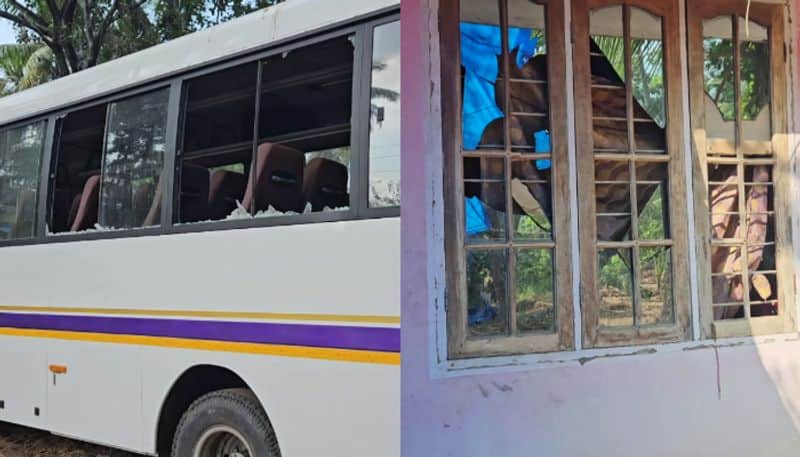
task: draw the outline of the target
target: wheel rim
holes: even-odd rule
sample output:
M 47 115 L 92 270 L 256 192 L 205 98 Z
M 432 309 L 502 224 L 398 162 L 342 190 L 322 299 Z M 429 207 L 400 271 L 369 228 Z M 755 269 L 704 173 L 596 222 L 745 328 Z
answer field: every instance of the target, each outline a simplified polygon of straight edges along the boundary
M 248 443 L 238 431 L 226 425 L 217 425 L 207 430 L 198 441 L 193 454 L 194 457 L 253 457 L 254 455 Z

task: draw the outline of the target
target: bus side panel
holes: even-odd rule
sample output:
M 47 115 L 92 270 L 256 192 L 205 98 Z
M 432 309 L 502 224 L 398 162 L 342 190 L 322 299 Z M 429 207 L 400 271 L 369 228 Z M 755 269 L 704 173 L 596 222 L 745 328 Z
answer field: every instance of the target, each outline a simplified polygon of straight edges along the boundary
M 346 319 L 348 315 L 377 315 L 398 318 L 400 311 L 400 235 L 399 218 L 221 231 L 12 247 L 4 248 L 0 260 L 0 278 L 4 279 L 0 305 L 20 305 L 61 307 L 135 309 L 144 312 L 166 310 L 277 313 L 319 313 L 336 315 Z
M 47 383 L 49 412 L 48 417 L 48 429 L 55 433 L 131 450 L 140 450 L 142 446 L 141 437 L 141 372 L 140 347 L 129 345 L 50 340 L 48 347 L 48 365 L 65 367 L 66 373 L 56 375 Z
M 41 428 L 45 426 L 46 402 L 46 392 L 48 377 L 45 342 L 41 340 L 9 336 L 0 336 L 0 400 L 3 404 L 0 414 L 0 421 L 11 422 L 33 427 Z M 37 407 L 39 411 L 38 416 L 36 412 Z
M 181 373 L 195 364 L 214 364 L 230 368 L 249 383 L 263 401 L 283 448 L 302 451 L 286 455 L 314 455 L 330 442 L 347 451 L 341 455 L 388 455 L 399 450 L 399 367 L 347 361 L 336 362 L 316 359 L 313 344 L 347 344 L 347 340 L 311 343 L 310 351 L 292 358 L 266 355 L 242 355 L 217 346 L 222 351 L 181 349 L 187 341 L 215 338 L 208 333 L 194 335 L 198 321 L 245 321 L 262 324 L 356 327 L 379 327 L 397 330 L 400 310 L 400 218 L 395 218 L 92 241 L 5 248 L 0 263 L 0 277 L 4 278 L 3 303 L 41 323 L 42 316 L 30 317 L 24 306 L 49 307 L 34 313 L 48 315 L 46 325 L 82 327 L 77 338 L 92 339 L 86 332 L 115 333 L 108 343 L 53 340 L 50 346 L 52 363 L 68 365 L 68 372 L 50 407 L 52 429 L 58 433 L 153 453 L 158 419 L 164 397 Z M 119 343 L 128 334 L 155 331 L 159 330 L 150 341 L 158 347 L 126 346 Z M 140 356 L 144 391 L 135 383 L 136 356 Z M 228 312 L 258 313 L 264 318 L 246 319 L 224 315 Z M 134 421 L 143 395 L 142 422 Z M 326 314 L 322 321 L 308 320 L 307 314 Z M 94 421 L 85 425 L 72 423 L 85 416 Z M 399 335 L 388 351 L 399 352 Z M 169 337 L 178 332 L 178 347 Z M 78 314 L 78 319 L 63 319 L 67 314 Z M 201 313 L 208 311 L 222 314 L 210 316 Z M 158 315 L 161 310 L 175 314 Z M 162 319 L 175 325 L 155 322 Z
M 178 376 L 199 361 L 229 369 L 239 375 L 258 396 L 272 421 L 283 456 L 301 456 L 326 455 L 400 457 L 400 371 L 398 366 L 254 355 L 160 348 L 144 348 L 144 358 L 148 360 L 143 396 L 144 409 L 145 451 L 152 452 L 154 448 L 160 407 L 171 385 Z

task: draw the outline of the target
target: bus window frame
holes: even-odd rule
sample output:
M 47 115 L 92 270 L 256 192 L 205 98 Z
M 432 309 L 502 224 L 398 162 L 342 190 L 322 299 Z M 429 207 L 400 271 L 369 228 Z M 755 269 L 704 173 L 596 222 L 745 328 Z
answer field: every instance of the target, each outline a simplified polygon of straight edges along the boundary
M 44 124 L 44 137 L 42 143 L 42 152 L 40 157 L 39 170 L 39 176 L 36 197 L 35 208 L 34 233 L 32 237 L 4 240 L 0 241 L 0 247 L 7 245 L 28 244 L 34 244 L 40 235 L 40 207 L 46 199 L 42 197 L 42 180 L 47 178 L 47 169 L 45 160 L 49 160 L 49 154 L 52 142 L 50 134 L 53 126 L 50 117 L 34 117 L 0 127 L 0 135 L 19 128 L 43 122 Z
M 184 71 L 163 75 L 155 80 L 145 81 L 133 87 L 123 87 L 115 91 L 14 121 L 0 127 L 0 132 L 45 120 L 46 126 L 38 191 L 35 236 L 30 238 L 0 241 L 0 247 L 165 235 L 223 230 L 231 230 L 400 217 L 400 207 L 372 208 L 368 206 L 369 115 L 372 39 L 375 27 L 400 20 L 399 9 L 393 7 L 355 18 L 350 21 L 314 30 L 216 61 L 210 61 Z M 182 224 L 174 222 L 175 186 L 177 179 L 183 119 L 184 115 L 187 81 L 201 76 L 247 63 L 260 62 L 268 57 L 352 34 L 354 48 L 351 129 L 352 162 L 351 167 L 351 200 L 349 210 L 273 217 Z M 49 234 L 47 227 L 51 209 L 51 181 L 55 176 L 53 159 L 57 158 L 58 137 L 61 120 L 70 113 L 127 99 L 160 89 L 168 89 L 170 93 L 167 117 L 167 143 L 163 166 L 166 178 L 162 201 L 162 222 L 159 226 L 101 231 Z
M 361 158 L 358 171 L 359 175 L 367 178 L 360 183 L 363 188 L 363 193 L 358 195 L 359 203 L 363 202 L 363 212 L 378 217 L 390 217 L 398 212 L 400 206 L 388 207 L 370 207 L 369 202 L 370 155 L 371 140 L 370 136 L 371 122 L 369 115 L 371 100 L 372 80 L 372 66 L 374 55 L 374 38 L 375 28 L 401 20 L 399 16 L 392 16 L 365 24 L 368 28 L 363 48 L 364 54 L 360 70 L 366 76 L 362 78 L 362 84 L 359 90 L 363 92 L 364 99 L 359 107 L 359 113 L 367 113 L 365 123 L 361 124 L 356 128 L 366 130 L 360 138 L 362 142 L 358 144 L 358 149 L 366 152 Z

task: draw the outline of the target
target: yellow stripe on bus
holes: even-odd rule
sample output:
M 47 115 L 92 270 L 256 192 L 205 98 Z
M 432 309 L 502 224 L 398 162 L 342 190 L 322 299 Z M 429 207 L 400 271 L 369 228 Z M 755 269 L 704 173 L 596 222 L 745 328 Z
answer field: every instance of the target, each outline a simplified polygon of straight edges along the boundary
M 400 324 L 400 317 L 394 316 L 359 315 L 314 314 L 294 313 L 231 312 L 219 311 L 163 310 L 127 309 L 74 307 L 13 306 L 9 305 L 0 305 L 0 311 L 15 312 L 69 313 L 80 314 L 126 315 L 137 316 L 168 317 L 187 317 L 210 318 L 240 319 L 283 320 L 306 321 L 365 323 L 384 324 Z
M 0 335 L 9 336 L 42 338 L 77 341 L 123 344 L 211 351 L 254 354 L 314 359 L 390 365 L 400 365 L 400 353 L 373 351 L 267 344 L 233 342 L 133 335 L 119 335 L 113 334 L 11 328 L 3 327 L 0 331 Z

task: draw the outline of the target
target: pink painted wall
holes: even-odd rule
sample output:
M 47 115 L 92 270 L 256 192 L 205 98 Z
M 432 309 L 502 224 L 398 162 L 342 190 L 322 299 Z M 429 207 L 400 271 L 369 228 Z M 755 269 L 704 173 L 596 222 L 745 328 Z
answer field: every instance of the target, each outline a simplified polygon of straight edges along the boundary
M 456 457 L 607 456 L 761 456 L 765 457 L 798 456 L 800 446 L 800 342 L 795 340 L 715 348 L 711 346 L 690 350 L 660 351 L 654 354 L 598 359 L 588 363 L 443 378 L 434 376 L 433 333 L 430 316 L 441 291 L 441 245 L 435 228 L 441 223 L 441 150 L 439 134 L 438 81 L 434 0 L 403 0 L 402 22 L 403 46 L 403 117 L 402 312 L 403 338 L 402 395 L 402 440 L 404 457 Z

